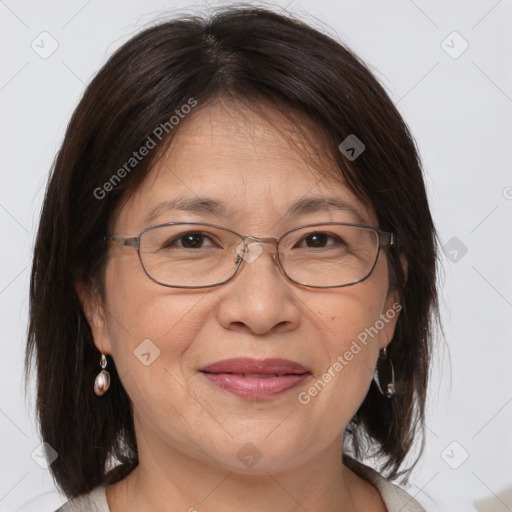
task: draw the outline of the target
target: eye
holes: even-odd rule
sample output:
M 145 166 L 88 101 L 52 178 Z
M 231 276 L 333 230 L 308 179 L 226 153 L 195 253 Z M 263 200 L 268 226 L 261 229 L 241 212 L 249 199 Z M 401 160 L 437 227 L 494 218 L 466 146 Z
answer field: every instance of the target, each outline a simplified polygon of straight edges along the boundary
M 303 242 L 307 243 L 306 247 L 311 248 L 322 248 L 329 245 L 333 245 L 340 244 L 345 245 L 344 241 L 337 236 L 328 234 L 323 232 L 315 232 L 309 234 L 297 242 L 296 246 L 298 246 Z M 333 241 L 333 243 L 328 244 L 329 239 Z
M 181 248 L 188 249 L 200 249 L 205 247 L 203 244 L 207 241 L 211 242 L 211 238 L 205 234 L 201 232 L 188 232 L 172 238 L 168 240 L 162 244 L 162 248 L 168 248 L 175 247 L 179 249 Z M 214 244 L 210 244 L 205 246 L 210 248 Z

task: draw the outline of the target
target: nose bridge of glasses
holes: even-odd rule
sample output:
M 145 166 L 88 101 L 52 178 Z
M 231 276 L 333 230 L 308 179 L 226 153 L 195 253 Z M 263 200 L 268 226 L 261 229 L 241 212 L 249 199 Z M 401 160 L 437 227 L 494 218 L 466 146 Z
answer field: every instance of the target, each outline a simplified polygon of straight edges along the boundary
M 253 241 L 259 243 L 274 243 L 276 246 L 279 240 L 277 238 L 269 237 L 263 237 L 245 236 L 243 240 L 247 243 L 251 241 Z
M 273 253 L 274 259 L 276 254 L 279 241 L 277 238 L 269 237 L 263 237 L 245 236 L 244 241 L 244 242 L 246 246 L 252 243 L 256 243 L 259 245 L 270 244 L 274 245 L 274 251 Z
M 274 260 L 276 260 L 277 250 L 279 240 L 271 237 L 265 237 L 243 236 L 243 249 L 240 245 L 237 249 L 237 256 L 235 259 L 235 263 L 239 263 L 240 259 L 243 259 L 250 263 L 251 263 L 263 252 L 265 244 L 272 244 L 274 248 L 272 256 Z M 257 248 L 255 251 L 253 246 L 255 244 Z M 247 249 L 247 255 L 245 252 Z

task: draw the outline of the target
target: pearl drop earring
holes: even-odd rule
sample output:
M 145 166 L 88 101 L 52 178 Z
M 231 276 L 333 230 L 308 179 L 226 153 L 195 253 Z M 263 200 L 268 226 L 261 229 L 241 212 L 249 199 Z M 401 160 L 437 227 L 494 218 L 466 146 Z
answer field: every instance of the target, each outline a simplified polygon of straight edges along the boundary
M 107 360 L 105 354 L 101 354 L 100 363 L 102 370 L 96 377 L 94 384 L 94 391 L 97 396 L 101 396 L 109 389 L 110 383 L 110 376 L 109 372 L 105 369 L 107 365 Z

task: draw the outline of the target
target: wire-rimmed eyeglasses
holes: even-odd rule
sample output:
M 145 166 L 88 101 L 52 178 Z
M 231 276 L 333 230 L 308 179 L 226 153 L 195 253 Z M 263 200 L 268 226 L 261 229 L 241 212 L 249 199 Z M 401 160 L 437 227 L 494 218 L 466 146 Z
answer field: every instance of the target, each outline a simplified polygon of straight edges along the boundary
M 144 228 L 136 237 L 107 236 L 103 239 L 135 248 L 146 275 L 160 285 L 179 288 L 204 288 L 216 286 L 226 283 L 238 272 L 242 262 L 252 263 L 263 251 L 262 244 L 271 243 L 277 245 L 273 257 L 289 280 L 303 286 L 319 288 L 329 288 L 353 285 L 368 278 L 376 265 L 380 251 L 396 244 L 396 235 L 366 225 L 332 222 L 312 224 L 295 227 L 277 238 L 245 236 L 227 228 L 212 224 L 191 222 L 172 222 Z

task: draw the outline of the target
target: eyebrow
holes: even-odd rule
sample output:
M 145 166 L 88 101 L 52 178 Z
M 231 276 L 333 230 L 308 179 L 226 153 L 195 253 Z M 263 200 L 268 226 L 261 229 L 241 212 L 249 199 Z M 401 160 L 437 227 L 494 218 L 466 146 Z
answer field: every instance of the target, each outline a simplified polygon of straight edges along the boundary
M 174 199 L 162 202 L 153 207 L 144 217 L 140 223 L 144 226 L 150 225 L 157 217 L 166 212 L 176 210 L 202 214 L 212 215 L 220 217 L 228 217 L 233 215 L 232 210 L 224 203 L 215 199 L 206 197 L 196 197 L 192 198 L 182 197 L 178 197 Z M 314 213 L 324 210 L 325 211 L 335 210 L 342 211 L 349 213 L 361 224 L 367 224 L 367 220 L 359 208 L 336 197 L 323 196 L 313 197 L 301 198 L 290 205 L 283 216 L 295 216 Z
M 293 203 L 288 209 L 285 215 L 298 215 L 318 212 L 324 210 L 335 210 L 347 212 L 353 215 L 359 223 L 366 224 L 367 220 L 361 210 L 354 205 L 335 197 L 322 197 L 315 197 L 303 198 Z

